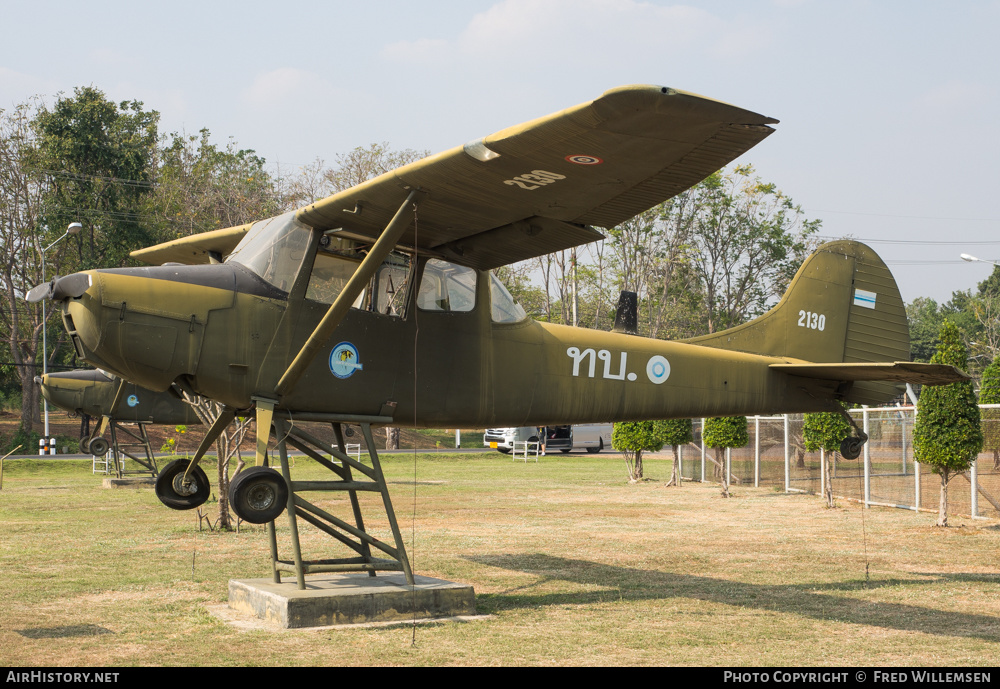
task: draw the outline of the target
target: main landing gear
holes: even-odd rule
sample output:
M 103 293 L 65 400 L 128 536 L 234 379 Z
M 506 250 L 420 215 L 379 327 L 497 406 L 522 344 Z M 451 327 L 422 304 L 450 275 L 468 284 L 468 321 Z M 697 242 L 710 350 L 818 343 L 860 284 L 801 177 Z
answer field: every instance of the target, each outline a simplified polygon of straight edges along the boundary
M 171 462 L 160 472 L 155 485 L 155 493 L 161 502 L 172 509 L 181 510 L 193 509 L 200 506 L 206 502 L 210 495 L 210 485 L 207 476 L 200 466 L 194 466 L 191 471 L 187 472 L 189 461 L 185 459 L 179 459 Z

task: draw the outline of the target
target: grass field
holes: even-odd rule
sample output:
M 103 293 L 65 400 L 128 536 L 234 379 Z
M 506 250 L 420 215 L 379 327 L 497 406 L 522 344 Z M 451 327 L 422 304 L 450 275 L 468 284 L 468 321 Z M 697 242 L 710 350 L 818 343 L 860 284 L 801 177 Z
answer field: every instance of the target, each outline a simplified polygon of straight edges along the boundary
M 269 576 L 269 556 L 263 527 L 244 528 L 240 534 L 198 531 L 196 515 L 164 508 L 149 489 L 102 489 L 87 461 L 5 461 L 0 503 L 0 598 L 0 664 L 7 666 L 254 665 L 910 665 L 995 666 L 1000 655 L 1000 526 L 993 521 L 953 519 L 954 528 L 936 529 L 933 515 L 877 508 L 863 512 L 852 502 L 827 510 L 819 497 L 740 487 L 727 501 L 708 483 L 665 488 L 671 467 L 667 458 L 646 460 L 647 482 L 628 486 L 622 461 L 611 455 L 561 455 L 526 464 L 497 454 L 388 456 L 383 461 L 415 573 L 474 585 L 482 619 L 417 626 L 280 631 L 236 629 L 209 613 L 226 602 L 228 579 Z M 305 557 L 341 555 L 331 540 L 308 526 L 301 527 Z M 369 502 L 368 528 L 388 540 L 386 525 Z M 297 459 L 296 478 L 318 475 L 307 460 Z M 345 501 L 327 500 L 320 503 L 344 515 Z M 287 536 L 287 521 L 281 517 L 278 536 Z

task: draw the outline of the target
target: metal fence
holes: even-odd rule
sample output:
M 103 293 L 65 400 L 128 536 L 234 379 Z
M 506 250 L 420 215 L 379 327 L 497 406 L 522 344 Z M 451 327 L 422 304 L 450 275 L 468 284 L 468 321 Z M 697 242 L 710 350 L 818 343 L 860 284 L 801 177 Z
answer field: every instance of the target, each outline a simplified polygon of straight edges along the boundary
M 869 436 L 862 456 L 855 460 L 846 460 L 836 452 L 829 478 L 835 496 L 874 505 L 920 510 L 937 511 L 939 503 L 940 477 L 913 459 L 912 439 L 915 410 L 911 405 L 887 408 L 860 408 L 849 411 Z M 686 480 L 719 482 L 723 465 L 728 464 L 732 485 L 774 486 L 789 492 L 795 491 L 822 494 L 826 479 L 821 452 L 805 452 L 803 438 L 803 415 L 790 415 L 748 417 L 749 444 L 742 448 L 735 448 L 719 457 L 714 449 L 704 447 L 701 435 L 704 419 L 694 421 L 695 442 L 681 448 L 682 475 Z M 949 485 L 949 514 L 1000 519 L 1000 455 L 992 450 L 984 450 L 968 472 L 954 478 Z M 1000 405 L 980 405 L 985 438 L 1000 438 Z

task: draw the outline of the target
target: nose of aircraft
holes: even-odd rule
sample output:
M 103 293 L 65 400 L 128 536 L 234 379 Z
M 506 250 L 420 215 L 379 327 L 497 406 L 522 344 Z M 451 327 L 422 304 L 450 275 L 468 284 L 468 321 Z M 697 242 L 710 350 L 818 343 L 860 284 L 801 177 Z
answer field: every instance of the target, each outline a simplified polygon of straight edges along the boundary
M 195 372 L 209 310 L 232 305 L 233 291 L 210 288 L 177 278 L 177 271 L 164 267 L 88 271 L 62 277 L 32 289 L 27 298 L 34 300 L 48 297 L 61 305 L 64 324 L 79 357 L 91 364 L 155 391 L 165 391 L 179 376 Z

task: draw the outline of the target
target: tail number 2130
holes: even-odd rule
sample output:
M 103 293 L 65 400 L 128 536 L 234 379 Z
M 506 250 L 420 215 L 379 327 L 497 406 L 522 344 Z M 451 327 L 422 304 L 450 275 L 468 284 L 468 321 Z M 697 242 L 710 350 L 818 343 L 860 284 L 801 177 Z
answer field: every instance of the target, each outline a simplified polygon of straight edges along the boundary
M 824 314 L 819 314 L 812 312 L 800 310 L 797 325 L 800 327 L 804 327 L 816 330 L 823 331 L 825 327 L 826 318 Z

